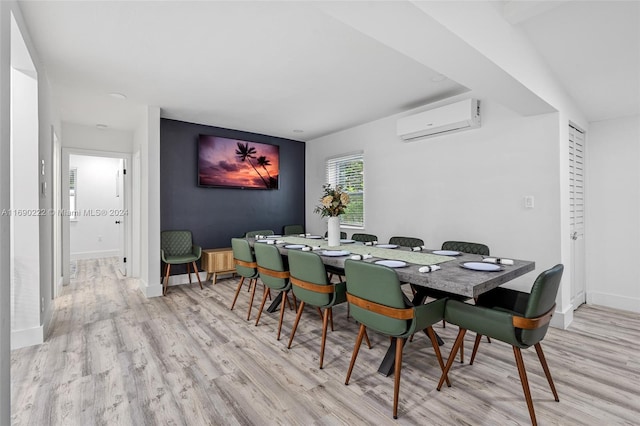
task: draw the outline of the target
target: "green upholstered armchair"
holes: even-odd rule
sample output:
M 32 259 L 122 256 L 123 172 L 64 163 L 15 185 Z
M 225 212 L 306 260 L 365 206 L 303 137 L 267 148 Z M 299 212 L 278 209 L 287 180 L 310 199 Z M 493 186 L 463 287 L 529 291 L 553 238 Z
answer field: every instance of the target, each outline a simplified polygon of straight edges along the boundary
M 445 241 L 442 245 L 442 250 L 446 250 L 457 251 L 465 253 L 482 255 L 486 256 L 490 255 L 489 247 L 487 245 L 478 243 L 459 241 Z
M 378 241 L 378 237 L 376 235 L 363 233 L 354 233 L 351 238 L 356 241 L 361 242 L 369 242 Z
M 255 238 L 256 235 L 274 235 L 274 231 L 272 230 L 255 230 L 253 231 L 247 231 L 244 236 L 246 238 Z
M 163 286 L 163 295 L 167 295 L 168 282 L 171 266 L 175 264 L 186 264 L 189 277 L 189 283 L 191 283 L 191 267 L 192 265 L 201 289 L 203 288 L 196 263 L 201 257 L 201 246 L 193 245 L 192 238 L 192 233 L 186 230 L 161 231 L 161 259 L 166 265 Z
M 412 237 L 395 236 L 390 238 L 389 244 L 393 244 L 404 247 L 414 247 L 423 246 L 425 242 L 421 239 Z
M 233 310 L 240 291 L 245 280 L 245 279 L 249 279 L 249 288 L 251 292 L 247 318 L 249 320 L 253 302 L 254 299 L 258 276 L 257 264 L 251 247 L 246 239 L 236 238 L 232 238 L 232 248 L 236 272 L 241 278 L 238 284 L 232 304 L 230 309 Z
M 440 389 L 457 351 L 461 345 L 467 330 L 475 331 L 477 335 L 472 356 L 473 363 L 481 336 L 485 335 L 507 343 L 512 346 L 520 378 L 532 423 L 537 424 L 536 418 L 521 350 L 534 346 L 539 359 L 555 399 L 559 400 L 542 348 L 540 343 L 546 335 L 555 307 L 555 301 L 563 272 L 563 265 L 559 264 L 541 273 L 534 282 L 530 293 L 521 292 L 504 288 L 497 288 L 479 297 L 476 306 L 453 300 L 448 301 L 445 310 L 445 318 L 448 322 L 459 325 L 460 329 L 437 389 Z
M 254 248 L 258 272 L 261 280 L 266 287 L 258 313 L 255 325 L 258 325 L 267 298 L 270 294 L 271 290 L 283 292 L 283 299 L 280 305 L 280 314 L 278 328 L 277 340 L 280 339 L 285 304 L 288 303 L 288 293 L 291 288 L 289 277 L 290 276 L 287 263 L 275 245 L 262 244 L 258 243 Z
M 306 252 L 295 250 L 289 250 L 288 254 L 290 275 L 290 279 L 294 296 L 300 301 L 295 321 L 291 333 L 288 345 L 290 349 L 305 305 L 310 305 L 316 307 L 321 311 L 323 321 L 319 368 L 322 370 L 328 322 L 331 321 L 331 328 L 333 332 L 332 306 L 346 302 L 345 283 L 341 282 L 334 284 L 329 282 L 325 268 L 320 256 L 312 252 Z
M 411 306 L 404 296 L 396 272 L 388 267 L 372 264 L 360 261 L 348 260 L 345 263 L 347 294 L 351 315 L 361 326 L 357 337 L 345 383 L 348 384 L 358 353 L 363 338 L 368 328 L 396 339 L 396 352 L 395 356 L 393 417 L 397 419 L 398 399 L 404 341 L 415 332 L 423 330 L 427 331 L 441 368 L 444 372 L 444 365 L 432 325 L 443 319 L 446 299 L 439 299 L 424 305 L 416 306 Z
M 294 235 L 303 234 L 304 232 L 304 228 L 303 226 L 298 224 L 293 224 L 295 225 L 285 225 L 283 228 L 283 235 Z

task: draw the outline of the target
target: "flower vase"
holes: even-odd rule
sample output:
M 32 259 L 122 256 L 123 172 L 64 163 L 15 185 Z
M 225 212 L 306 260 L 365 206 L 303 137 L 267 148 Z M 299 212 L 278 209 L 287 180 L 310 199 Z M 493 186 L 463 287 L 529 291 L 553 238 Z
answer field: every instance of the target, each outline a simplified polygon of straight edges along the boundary
M 327 232 L 328 240 L 328 245 L 331 247 L 336 247 L 340 245 L 340 218 L 337 216 L 332 216 L 328 218 L 328 228 Z

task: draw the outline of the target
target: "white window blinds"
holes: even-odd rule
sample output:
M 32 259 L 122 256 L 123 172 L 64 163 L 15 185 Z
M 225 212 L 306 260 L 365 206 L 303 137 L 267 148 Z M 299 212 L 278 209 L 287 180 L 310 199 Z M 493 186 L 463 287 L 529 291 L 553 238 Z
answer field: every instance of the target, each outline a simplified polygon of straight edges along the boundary
M 327 182 L 333 186 L 339 185 L 350 196 L 350 202 L 345 212 L 341 217 L 341 224 L 344 225 L 358 227 L 364 227 L 364 162 L 363 153 L 360 152 L 332 158 L 327 160 L 326 165 L 326 176 Z

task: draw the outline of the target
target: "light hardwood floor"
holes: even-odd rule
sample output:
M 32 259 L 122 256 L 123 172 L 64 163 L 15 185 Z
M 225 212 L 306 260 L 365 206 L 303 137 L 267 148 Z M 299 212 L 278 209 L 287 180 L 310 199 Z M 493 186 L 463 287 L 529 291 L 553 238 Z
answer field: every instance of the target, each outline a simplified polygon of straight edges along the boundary
M 293 310 L 285 312 L 282 340 L 276 342 L 277 314 L 263 314 L 260 325 L 255 327 L 255 307 L 250 322 L 246 321 L 249 293 L 241 291 L 235 310 L 229 311 L 237 279 L 223 279 L 201 291 L 197 283 L 171 287 L 167 297 L 144 299 L 135 280 L 122 278 L 116 270 L 115 259 L 80 260 L 76 277 L 56 301 L 50 335 L 43 345 L 12 351 L 12 424 L 17 425 L 192 425 L 348 424 L 485 425 L 529 424 L 529 418 L 511 348 L 499 342 L 483 343 L 473 366 L 467 363 L 474 335 L 468 332 L 465 364 L 455 363 L 449 376 L 453 387 L 435 391 L 440 371 L 426 335 L 421 335 L 405 347 L 398 420 L 392 420 L 393 377 L 381 376 L 375 371 L 388 345 L 388 338 L 371 332 L 372 350 L 363 345 L 348 387 L 343 384 L 358 328 L 352 319 L 346 319 L 346 305 L 334 309 L 335 332 L 329 332 L 323 370 L 318 369 L 321 318 L 313 310 L 304 313 L 291 350 L 285 348 L 294 318 Z M 542 344 L 561 400 L 555 403 L 533 349 L 523 352 L 539 424 L 586 425 L 640 424 L 640 315 L 585 305 L 575 312 L 575 318 L 569 330 L 550 329 Z M 446 340 L 442 355 L 447 358 L 458 327 L 435 325 L 435 330 Z

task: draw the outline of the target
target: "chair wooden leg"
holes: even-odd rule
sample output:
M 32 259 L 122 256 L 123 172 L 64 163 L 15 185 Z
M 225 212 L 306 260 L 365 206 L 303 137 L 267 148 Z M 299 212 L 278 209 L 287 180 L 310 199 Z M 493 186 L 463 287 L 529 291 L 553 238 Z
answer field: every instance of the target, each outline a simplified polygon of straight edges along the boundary
M 327 329 L 328 327 L 329 318 L 331 314 L 331 308 L 326 308 L 323 315 L 323 320 L 322 335 L 321 344 L 320 359 L 319 368 L 322 369 L 323 367 L 323 361 L 325 349 Z
M 334 330 L 334 325 L 333 320 L 332 307 L 328 308 L 329 312 L 329 317 L 331 329 L 332 333 Z
M 288 348 L 290 349 L 299 322 L 305 303 L 304 301 L 301 301 L 298 310 L 294 324 L 292 328 L 291 335 L 288 344 Z
M 280 340 L 281 332 L 285 308 L 284 303 L 281 303 L 280 310 L 279 322 L 278 327 L 277 340 Z M 288 299 L 288 292 L 284 292 L 283 296 L 287 301 Z
M 460 363 L 464 363 L 464 341 L 463 341 L 460 346 Z
M 163 296 L 167 294 L 168 283 L 170 270 L 171 265 L 170 264 L 166 264 L 166 273 L 164 278 L 163 287 Z
M 295 293 L 294 295 L 292 291 L 292 296 L 294 304 L 294 310 L 297 311 L 297 299 L 295 295 Z
M 345 382 L 345 386 L 349 384 L 350 377 L 361 345 L 363 337 L 366 336 L 366 328 L 364 324 L 360 324 L 360 327 L 354 347 L 350 363 Z
M 540 341 L 534 345 L 539 359 L 548 381 L 556 402 L 559 402 L 559 398 L 549 369 L 541 346 Z
M 480 334 L 476 334 L 474 345 L 470 361 L 470 365 L 472 365 L 474 362 L 476 354 L 480 344 L 482 335 Z
M 257 285 L 257 278 L 255 278 L 250 281 L 250 287 L 252 284 L 251 294 L 250 298 L 248 311 L 247 320 L 251 319 L 250 318 L 251 311 Z
M 192 281 L 191 274 L 191 270 L 190 266 L 192 266 L 188 263 L 186 264 L 188 277 L 189 278 L 189 282 L 191 285 Z
M 399 392 L 402 362 L 402 357 L 404 342 L 405 339 L 401 338 L 396 338 L 396 353 L 395 358 L 394 381 L 394 388 L 393 411 L 393 418 L 397 419 Z
M 364 337 L 367 343 L 369 349 L 371 349 L 372 346 L 371 345 L 368 335 L 366 331 L 366 327 L 364 333 Z
M 236 290 L 235 294 L 230 310 L 233 310 L 237 299 L 242 286 L 245 279 L 244 275 L 240 280 Z
M 462 328 L 460 328 L 456 339 L 453 346 L 446 365 L 439 382 L 437 388 L 438 391 L 440 391 L 443 383 L 448 378 L 447 376 L 459 348 L 462 343 L 467 330 Z
M 521 349 L 513 345 L 513 350 L 521 381 L 522 386 L 527 404 L 532 424 L 532 426 L 536 426 L 537 424 L 534 408 L 527 376 L 522 356 Z
M 435 333 L 431 325 L 426 330 L 431 342 L 435 352 L 437 359 L 442 371 L 444 372 L 445 367 Z M 444 376 L 448 387 L 452 386 L 447 376 Z
M 199 283 L 201 289 L 203 289 L 202 283 L 200 278 L 198 269 L 196 263 L 194 262 L 196 261 L 192 262 L 196 277 Z
M 265 287 L 265 290 L 264 290 L 262 299 L 257 316 L 256 323 L 255 321 L 255 326 L 257 326 L 259 322 L 268 295 L 270 291 L 270 287 Z

